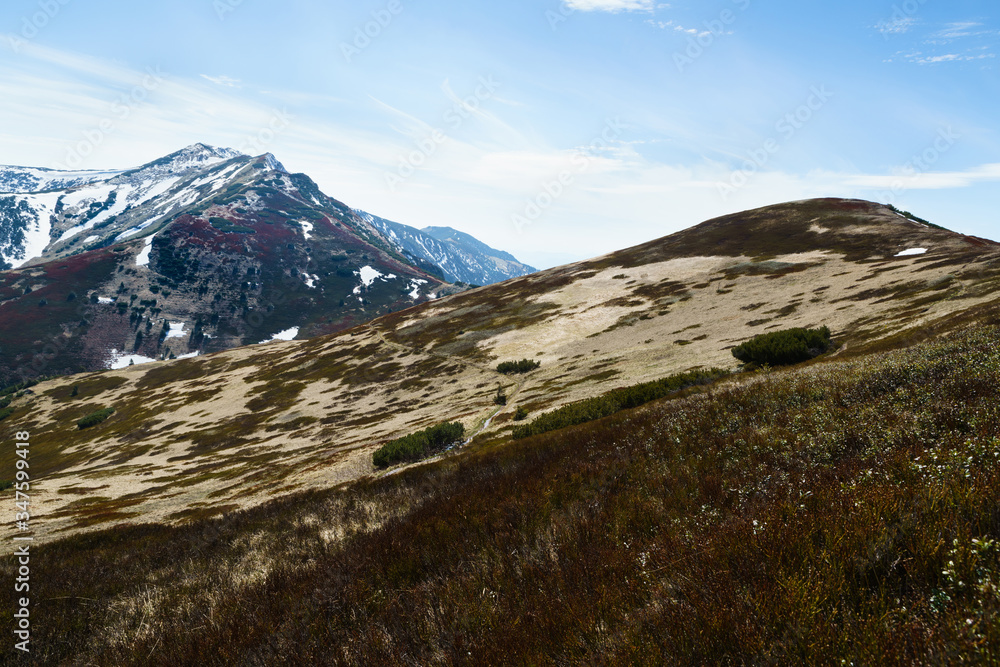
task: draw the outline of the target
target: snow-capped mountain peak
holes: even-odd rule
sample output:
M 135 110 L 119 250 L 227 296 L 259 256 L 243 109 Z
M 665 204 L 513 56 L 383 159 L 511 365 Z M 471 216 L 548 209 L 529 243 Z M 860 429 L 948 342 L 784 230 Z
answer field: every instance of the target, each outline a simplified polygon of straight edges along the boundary
M 238 157 L 247 157 L 247 154 L 232 148 L 220 147 L 215 147 L 199 142 L 186 147 L 172 154 L 174 156 L 187 157 L 196 162 L 212 162 L 223 161 Z
M 130 177 L 140 175 L 144 178 L 160 178 L 183 174 L 192 170 L 201 169 L 225 162 L 236 158 L 249 157 L 245 154 L 230 148 L 219 148 L 197 143 L 146 164 L 136 169 L 122 174 Z
M 262 158 L 267 169 L 281 172 L 288 173 L 287 169 L 283 165 L 272 153 L 265 153 Z

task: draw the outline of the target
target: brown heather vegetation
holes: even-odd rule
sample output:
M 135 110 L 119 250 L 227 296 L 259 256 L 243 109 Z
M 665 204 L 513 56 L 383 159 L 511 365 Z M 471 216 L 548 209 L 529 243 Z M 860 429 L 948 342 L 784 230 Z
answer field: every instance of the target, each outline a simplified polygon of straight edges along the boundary
M 37 664 L 120 665 L 706 664 L 823 665 L 996 664 L 1000 659 L 1000 411 L 1000 328 L 979 325 L 944 339 L 846 361 L 832 360 L 797 369 L 733 378 L 701 394 L 658 401 L 579 426 L 516 441 L 493 439 L 455 457 L 341 488 L 295 495 L 249 510 L 177 527 L 137 526 L 77 536 L 37 548 L 32 554 L 33 642 Z M 2 579 L 11 581 L 13 565 L 7 560 Z

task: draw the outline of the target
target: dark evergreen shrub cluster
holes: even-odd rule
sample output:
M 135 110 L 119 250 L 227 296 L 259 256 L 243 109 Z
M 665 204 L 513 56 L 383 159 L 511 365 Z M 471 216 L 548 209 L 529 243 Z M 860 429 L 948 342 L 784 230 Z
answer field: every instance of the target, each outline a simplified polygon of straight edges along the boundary
M 533 360 L 523 359 L 519 361 L 509 361 L 498 364 L 497 371 L 503 374 L 521 374 L 529 372 L 540 367 L 540 362 Z
M 385 467 L 401 461 L 418 461 L 442 450 L 449 445 L 461 440 L 464 435 L 464 426 L 459 422 L 440 424 L 386 443 L 373 454 L 373 462 L 376 467 Z
M 825 326 L 818 329 L 795 328 L 759 335 L 732 350 L 733 356 L 747 364 L 779 366 L 799 363 L 819 356 L 834 347 L 829 328 Z
M 110 417 L 115 411 L 113 408 L 106 408 L 94 412 L 79 420 L 78 419 L 77 425 L 79 429 L 83 429 L 91 427 L 101 423 Z
M 20 383 L 7 386 L 0 390 L 0 396 L 8 396 L 29 388 L 34 386 L 44 378 L 40 378 L 35 380 L 28 380 Z
M 219 218 L 212 218 L 211 225 L 215 228 L 226 233 L 253 234 L 257 233 L 255 229 L 227 220 Z
M 693 386 L 707 384 L 727 375 L 729 371 L 718 369 L 710 369 L 705 371 L 693 371 L 675 375 L 659 380 L 617 389 L 601 396 L 572 403 L 556 410 L 539 416 L 529 424 L 515 426 L 512 436 L 515 440 L 591 421 L 668 396 L 673 393 Z
M 943 226 L 937 225 L 919 217 L 908 211 L 900 210 L 891 204 L 887 204 L 887 208 L 913 221 L 920 223 L 939 229 L 946 230 Z

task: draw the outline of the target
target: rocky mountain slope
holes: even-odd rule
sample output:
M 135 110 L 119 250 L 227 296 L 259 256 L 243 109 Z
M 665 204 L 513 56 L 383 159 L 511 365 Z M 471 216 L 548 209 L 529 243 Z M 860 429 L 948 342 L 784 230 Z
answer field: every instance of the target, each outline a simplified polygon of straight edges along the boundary
M 0 430 L 32 432 L 33 500 L 40 540 L 125 522 L 185 520 L 249 506 L 296 489 L 325 488 L 373 474 L 371 452 L 383 441 L 444 421 L 459 420 L 481 438 L 500 438 L 510 431 L 517 406 L 535 414 L 615 388 L 695 368 L 735 366 L 730 348 L 760 332 L 798 326 L 830 326 L 845 358 L 876 348 L 897 346 L 979 321 L 997 320 L 1000 307 L 1000 244 L 917 223 L 879 204 L 850 200 L 809 200 L 735 214 L 627 250 L 453 295 L 388 314 L 351 330 L 312 339 L 241 348 L 194 359 L 171 361 L 44 382 L 17 400 Z M 496 373 L 497 360 L 540 360 L 541 369 L 514 378 Z M 106 406 L 117 412 L 99 427 L 79 431 L 75 420 Z M 492 402 L 498 386 L 504 387 L 509 402 L 500 409 Z M 12 452 L 0 455 L 0 467 L 13 470 Z M 190 224 L 211 225 L 191 215 Z
M 271 154 L 251 158 L 236 151 L 197 144 L 133 170 L 117 172 L 57 172 L 19 167 L 0 169 L 0 219 L 0 278 L 0 385 L 40 375 L 49 376 L 222 350 L 271 339 L 305 337 L 341 330 L 383 314 L 461 289 L 444 284 L 434 260 L 405 256 L 396 239 L 321 190 L 304 174 L 289 174 Z M 449 266 L 460 266 L 463 259 L 452 252 Z
M 425 262 L 437 268 L 446 281 L 482 286 L 533 273 L 536 269 L 520 262 L 510 254 L 493 248 L 469 235 L 447 227 L 429 227 L 419 230 L 360 211 L 355 211 L 364 219 L 376 228 L 408 258 L 416 263 Z

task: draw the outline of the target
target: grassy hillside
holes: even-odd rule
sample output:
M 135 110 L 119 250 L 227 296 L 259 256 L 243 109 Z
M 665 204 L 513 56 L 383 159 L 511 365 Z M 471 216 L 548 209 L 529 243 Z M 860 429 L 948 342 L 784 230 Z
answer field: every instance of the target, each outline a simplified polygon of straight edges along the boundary
M 996 663 L 1000 658 L 1000 431 L 1000 328 L 974 325 L 948 338 L 850 360 L 830 360 L 787 371 L 735 376 L 695 395 L 658 401 L 585 424 L 516 441 L 495 437 L 468 452 L 387 477 L 292 496 L 242 512 L 177 527 L 138 526 L 74 537 L 39 548 L 32 556 L 36 659 L 47 664 L 353 664 L 915 664 Z
M 469 433 L 504 439 L 528 413 L 531 421 L 613 390 L 689 372 L 734 368 L 733 348 L 759 335 L 787 329 L 829 327 L 842 359 L 966 327 L 1000 305 L 1000 245 L 927 226 L 873 203 L 848 200 L 812 200 L 768 207 L 721 218 L 660 239 L 599 258 L 468 291 L 388 314 L 338 335 L 242 348 L 200 357 L 48 381 L 12 402 L 0 433 L 30 430 L 36 480 L 32 502 L 40 542 L 135 521 L 177 523 L 246 508 L 295 491 L 318 490 L 377 474 L 371 455 L 385 443 L 443 422 L 460 422 Z M 107 407 L 116 410 L 106 422 L 81 431 L 75 424 L 84 416 Z M 525 374 L 502 375 L 499 363 L 529 359 L 541 366 Z M 11 470 L 16 452 L 0 448 L 0 470 Z M 12 551 L 12 541 L 0 539 L 0 554 Z M 505 406 L 494 404 L 499 388 L 507 398 Z M 0 526 L 0 538 L 13 531 Z

